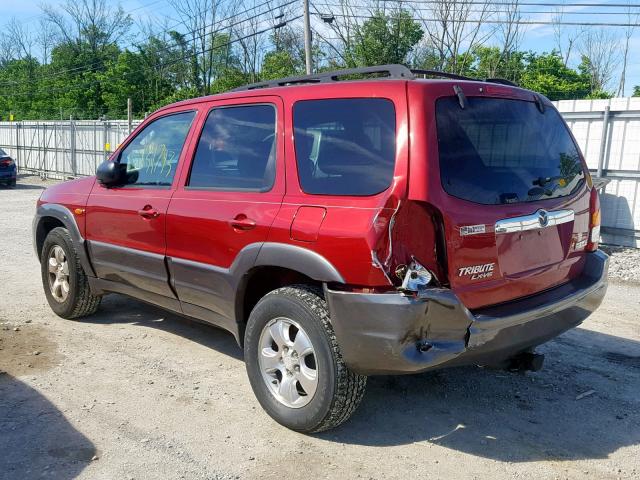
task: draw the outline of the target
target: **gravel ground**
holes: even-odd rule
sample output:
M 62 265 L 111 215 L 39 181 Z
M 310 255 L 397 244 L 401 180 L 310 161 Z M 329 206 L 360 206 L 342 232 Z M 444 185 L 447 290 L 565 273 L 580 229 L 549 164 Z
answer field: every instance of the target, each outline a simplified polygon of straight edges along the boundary
M 640 249 L 610 246 L 602 246 L 603 250 L 610 255 L 609 277 L 613 279 L 619 279 L 628 282 L 640 283 Z
M 560 479 L 565 478 L 640 479 L 640 329 L 637 312 L 640 306 L 640 285 L 613 281 L 603 306 L 582 325 L 539 349 L 547 356 L 544 370 L 524 375 L 474 368 L 458 368 L 415 376 L 370 378 L 365 400 L 351 421 L 336 430 L 313 436 L 298 435 L 275 424 L 260 408 L 246 379 L 241 351 L 227 332 L 186 320 L 122 296 L 107 296 L 99 312 L 82 322 L 65 321 L 55 316 L 46 304 L 30 239 L 31 219 L 35 201 L 42 188 L 38 181 L 22 182 L 16 190 L 0 190 L 2 244 L 5 248 L 0 265 L 0 479 L 69 478 L 103 479 L 364 478 L 511 478 Z

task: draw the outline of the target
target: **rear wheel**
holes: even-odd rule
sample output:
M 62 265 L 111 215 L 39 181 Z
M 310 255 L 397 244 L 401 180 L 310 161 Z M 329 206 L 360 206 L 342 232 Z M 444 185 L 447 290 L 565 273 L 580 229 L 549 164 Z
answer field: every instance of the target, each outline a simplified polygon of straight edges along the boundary
M 17 183 L 17 181 L 18 180 L 15 179 L 11 180 L 8 184 L 9 187 L 15 187 Z
M 64 318 L 71 319 L 93 314 L 97 309 L 102 298 L 91 294 L 86 274 L 82 268 L 71 238 L 67 230 L 61 227 L 57 227 L 50 232 L 45 239 L 41 254 L 41 270 L 43 286 L 49 305 L 56 314 Z
M 245 334 L 245 359 L 248 376 L 257 399 L 270 416 L 283 425 L 294 430 L 310 433 L 331 429 L 346 421 L 356 409 L 365 393 L 366 377 L 351 372 L 343 362 L 330 321 L 326 304 L 319 291 L 303 285 L 297 285 L 278 289 L 266 295 L 256 306 L 250 316 Z

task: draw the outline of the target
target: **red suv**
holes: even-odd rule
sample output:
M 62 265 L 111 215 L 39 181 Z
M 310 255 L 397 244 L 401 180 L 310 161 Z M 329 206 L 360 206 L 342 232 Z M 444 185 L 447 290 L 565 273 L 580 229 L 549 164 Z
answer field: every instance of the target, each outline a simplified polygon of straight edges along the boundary
M 38 202 L 34 226 L 34 241 L 47 300 L 57 315 L 71 319 L 96 312 L 102 295 L 115 291 L 229 330 L 243 348 L 250 383 L 261 405 L 278 422 L 297 431 L 312 432 L 333 428 L 350 417 L 363 396 L 367 375 L 413 373 L 443 367 L 472 364 L 534 370 L 542 361 L 532 348 L 577 325 L 600 305 L 606 290 L 608 257 L 598 249 L 600 216 L 598 196 L 576 142 L 558 112 L 545 97 L 498 80 L 478 81 L 437 72 L 411 71 L 400 65 L 333 72 L 251 85 L 229 93 L 185 101 L 165 107 L 148 117 L 98 170 L 97 175 L 48 188 Z M 352 80 L 354 75 L 376 74 L 375 78 Z M 420 79 L 423 74 L 444 79 Z

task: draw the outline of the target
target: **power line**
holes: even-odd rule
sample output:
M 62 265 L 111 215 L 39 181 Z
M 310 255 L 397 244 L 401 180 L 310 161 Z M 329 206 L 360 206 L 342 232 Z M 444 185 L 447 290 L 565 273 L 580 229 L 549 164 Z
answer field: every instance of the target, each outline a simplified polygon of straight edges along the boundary
M 85 64 L 71 68 L 58 71 L 52 74 L 39 76 L 38 80 L 44 80 L 58 77 L 67 73 L 81 73 L 103 65 L 103 61 L 96 61 L 94 62 Z M 299 0 L 289 0 L 288 2 L 251 16 L 225 26 L 225 28 L 230 28 L 254 19 L 260 16 L 270 13 L 275 10 L 279 9 L 297 2 Z M 216 22 L 183 33 L 184 36 L 212 27 L 216 26 L 240 16 L 256 8 L 254 7 L 237 14 L 225 18 Z M 185 40 L 185 44 L 191 43 L 210 35 L 211 32 L 206 32 L 202 34 L 194 36 L 190 39 Z M 160 52 L 168 52 L 173 48 L 181 45 L 175 41 L 173 45 L 167 45 L 158 50 Z M 0 87 L 18 83 L 12 80 L 8 82 L 0 83 Z M 262 6 L 271 2 L 267 1 L 259 5 Z M 203 51 L 197 53 L 206 53 L 205 49 Z M 149 40 L 153 37 L 148 37 L 147 40 Z M 220 48 L 219 45 L 214 48 Z
M 636 16 L 636 14 L 630 14 L 627 12 L 617 12 L 595 11 L 573 11 L 569 12 L 565 12 L 561 13 L 562 16 L 583 15 L 615 15 Z M 551 14 L 558 15 L 559 11 L 541 10 L 543 11 L 523 10 L 516 13 L 523 15 L 536 15 Z M 491 13 L 496 14 L 508 12 L 504 10 L 469 10 L 468 13 Z M 322 7 L 333 8 L 341 8 L 342 5 L 322 3 L 317 4 Z M 419 9 L 412 6 L 412 11 L 431 11 L 428 9 Z M 640 14 L 640 9 L 637 13 Z
M 640 23 L 616 23 L 594 22 L 574 22 L 552 21 L 517 20 L 498 20 L 484 19 L 480 20 L 476 19 L 449 19 L 449 23 L 471 23 L 506 24 L 529 25 L 553 25 L 576 26 L 591 26 L 614 27 L 640 27 Z M 359 19 L 373 19 L 378 17 L 367 15 L 363 15 L 331 14 L 335 17 L 339 17 Z M 420 20 L 428 22 L 435 22 L 442 21 L 442 19 L 432 18 L 420 18 Z
M 228 46 L 246 39 L 260 35 L 269 31 L 277 29 L 281 27 L 280 25 L 275 25 L 229 41 L 221 44 L 216 45 L 204 50 L 200 53 L 205 54 L 218 49 Z M 183 56 L 172 60 L 172 61 L 160 64 L 160 63 L 155 64 L 154 67 L 159 67 L 157 66 L 165 67 L 185 60 L 189 57 L 185 55 Z M 21 93 L 15 93 L 7 95 L 0 95 L 0 97 L 9 98 L 17 96 L 21 96 L 32 95 L 32 92 L 25 92 Z M 47 92 L 62 91 L 68 91 L 70 88 L 62 88 L 58 89 L 47 89 Z M 303 17 L 299 15 L 287 21 L 289 22 L 293 22 Z M 100 83 L 99 80 L 92 80 L 88 85 L 92 85 Z
M 562 7 L 590 7 L 625 8 L 640 8 L 640 3 L 581 3 L 571 2 L 567 3 L 563 2 L 543 2 L 513 1 L 509 2 L 474 0 L 430 0 L 428 3 L 434 4 L 457 5 L 485 5 L 508 6 L 536 6 L 551 7 L 555 6 Z M 390 2 L 399 4 L 406 3 L 423 4 L 427 3 L 423 0 L 397 0 Z

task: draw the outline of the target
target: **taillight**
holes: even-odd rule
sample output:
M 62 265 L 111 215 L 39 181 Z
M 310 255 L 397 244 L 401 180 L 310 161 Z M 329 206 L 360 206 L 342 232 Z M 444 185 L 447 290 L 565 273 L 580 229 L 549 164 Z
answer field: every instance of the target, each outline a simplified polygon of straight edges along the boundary
M 600 237 L 601 213 L 599 197 L 597 190 L 592 187 L 590 201 L 589 232 L 589 236 L 586 250 L 592 252 L 597 250 L 598 248 Z
M 5 167 L 10 166 L 13 162 L 14 161 L 10 158 L 2 158 L 4 159 L 0 159 L 0 166 Z

